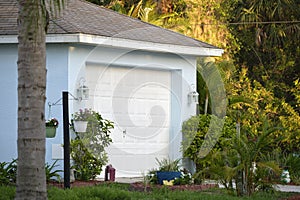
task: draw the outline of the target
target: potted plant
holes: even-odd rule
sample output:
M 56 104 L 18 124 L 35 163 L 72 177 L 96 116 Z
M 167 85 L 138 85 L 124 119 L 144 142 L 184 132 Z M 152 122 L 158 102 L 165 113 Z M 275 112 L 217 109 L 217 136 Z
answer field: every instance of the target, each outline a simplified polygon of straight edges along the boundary
M 74 171 L 75 179 L 80 180 L 86 180 L 95 179 L 97 175 L 101 173 L 103 166 L 107 163 L 108 159 L 107 154 L 105 150 L 113 140 L 110 137 L 111 130 L 114 126 L 112 121 L 105 119 L 97 112 L 90 109 L 85 109 L 73 114 L 73 117 L 71 121 L 72 125 L 72 129 L 74 130 L 74 120 L 83 119 L 88 121 L 86 132 L 83 133 L 75 131 L 75 137 L 71 140 L 70 145 L 70 154 L 73 161 L 73 167 Z
M 177 159 L 173 161 L 168 158 L 169 159 L 164 159 L 160 161 L 156 158 L 156 160 L 159 166 L 159 170 L 156 172 L 158 183 L 162 185 L 163 183 L 164 185 L 164 181 L 171 181 L 181 177 L 181 173 L 179 169 L 179 165 L 180 159 Z
M 92 112 L 91 109 L 80 109 L 79 111 L 74 113 L 72 116 L 72 124 L 75 132 L 77 132 L 81 133 L 86 132 L 88 121 L 88 119 L 92 116 Z
M 59 123 L 57 119 L 55 118 L 51 118 L 51 119 L 46 121 L 45 123 L 46 127 L 46 138 L 51 138 L 55 137 L 56 133 L 56 129 L 57 129 Z

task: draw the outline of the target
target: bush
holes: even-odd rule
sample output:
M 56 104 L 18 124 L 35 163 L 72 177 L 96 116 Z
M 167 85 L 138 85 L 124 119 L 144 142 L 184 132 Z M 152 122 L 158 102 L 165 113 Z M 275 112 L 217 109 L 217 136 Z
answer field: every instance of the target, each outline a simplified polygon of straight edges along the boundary
M 62 170 L 52 170 L 56 167 L 58 166 L 56 164 L 58 160 L 57 160 L 51 165 L 50 166 L 47 162 L 45 165 L 46 179 L 47 183 L 48 182 L 52 180 L 56 180 L 60 182 L 61 178 L 59 174 L 57 173 L 62 172 L 64 171 Z M 54 178 L 56 179 L 53 179 Z
M 102 166 L 105 165 L 106 161 L 106 157 L 101 157 L 104 159 L 99 159 L 89 151 L 80 139 L 76 139 L 71 141 L 71 155 L 74 162 L 73 166 L 72 167 L 75 171 L 74 170 L 75 179 L 80 180 L 86 180 L 95 179 L 96 175 L 100 174 L 102 170 Z
M 199 154 L 201 148 L 204 143 L 204 140 L 206 140 L 206 145 L 213 145 L 216 139 L 217 141 L 212 150 L 213 151 L 218 151 L 222 150 L 224 146 L 228 146 L 229 142 L 228 138 L 232 135 L 236 133 L 235 123 L 230 118 L 226 117 L 225 119 L 221 119 L 216 116 L 212 115 L 197 115 L 199 116 L 194 116 L 189 119 L 183 123 L 182 130 L 183 137 L 182 148 L 184 156 L 193 160 L 196 165 L 196 171 L 200 172 L 199 171 L 209 165 L 210 161 L 203 159 Z M 215 132 L 217 131 L 221 132 L 220 138 L 214 138 L 206 135 L 210 132 Z
M 13 161 L 9 163 L 5 162 L 1 162 L 0 165 L 0 185 L 5 185 L 14 184 L 16 183 L 17 165 L 17 160 L 15 159 L 13 159 Z
M 300 155 L 298 154 L 294 154 L 290 153 L 287 158 L 286 166 L 288 167 L 289 173 L 290 173 L 292 182 L 296 184 L 300 184 Z
M 102 166 L 106 165 L 107 159 L 107 155 L 105 151 L 105 147 L 109 146 L 112 141 L 110 137 L 110 129 L 114 128 L 113 122 L 102 118 L 102 116 L 97 112 L 91 110 L 86 109 L 73 114 L 72 125 L 75 118 L 76 119 L 83 119 L 88 121 L 87 129 L 85 133 L 75 133 L 76 135 L 75 139 L 71 141 L 71 156 L 74 162 L 73 167 L 75 171 L 75 178 L 81 180 L 88 180 L 93 179 L 102 172 Z
M 191 175 L 186 169 L 182 169 L 184 170 L 181 170 L 181 176 L 180 178 L 176 178 L 174 181 L 174 185 L 185 185 L 192 184 L 193 182 L 193 180 Z

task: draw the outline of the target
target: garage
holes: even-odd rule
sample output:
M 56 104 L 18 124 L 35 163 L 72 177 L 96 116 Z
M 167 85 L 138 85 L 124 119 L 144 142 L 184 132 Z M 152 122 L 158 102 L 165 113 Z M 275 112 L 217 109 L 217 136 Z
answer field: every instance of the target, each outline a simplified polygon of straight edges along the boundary
M 125 177 L 140 176 L 149 169 L 157 167 L 155 158 L 159 159 L 168 157 L 169 153 L 170 121 L 171 117 L 170 113 L 171 101 L 171 71 L 145 68 L 109 66 L 109 67 L 93 64 L 87 64 L 86 71 L 87 83 L 90 89 L 89 107 L 100 113 L 103 117 L 112 121 L 115 123 L 115 127 L 111 134 L 113 142 L 107 149 L 109 161 L 117 170 L 117 177 Z
M 57 129 L 55 138 L 46 138 L 46 150 L 45 161 L 51 165 L 59 158 L 57 170 L 64 170 L 62 145 L 64 141 L 63 115 L 59 100 L 63 91 L 69 91 L 69 117 L 80 109 L 86 108 L 96 110 L 106 118 L 115 122 L 115 128 L 111 134 L 113 142 L 107 150 L 110 162 L 117 170 L 117 176 L 140 176 L 144 171 L 157 167 L 155 158 L 159 159 L 168 157 L 172 160 L 182 158 L 182 154 L 180 150 L 182 139 L 181 126 L 184 121 L 196 114 L 196 102 L 191 102 L 188 95 L 195 90 L 196 81 L 197 57 L 222 56 L 223 50 L 214 46 L 172 31 L 167 30 L 144 22 L 80 0 L 73 0 L 71 4 L 67 5 L 61 15 L 49 18 L 49 27 L 46 38 L 47 85 L 46 95 L 48 104 L 57 104 L 50 109 L 46 105 L 45 116 L 55 117 L 60 123 Z M 0 150 L 5 153 L 0 155 L 0 161 L 8 162 L 17 157 L 17 133 L 17 118 L 17 75 L 16 62 L 18 54 L 18 40 L 17 19 L 18 7 L 16 1 L 1 1 L 2 11 L 0 15 L 0 23 L 4 28 L 0 30 L 0 56 L 1 60 L 0 67 L 6 71 L 1 74 L 1 81 L 7 83 L 3 89 L 7 97 L 1 99 L 1 106 L 5 110 L 7 119 L 1 121 L 2 132 L 5 139 L 0 141 Z M 89 97 L 85 99 L 78 98 L 77 92 L 84 80 L 90 91 Z

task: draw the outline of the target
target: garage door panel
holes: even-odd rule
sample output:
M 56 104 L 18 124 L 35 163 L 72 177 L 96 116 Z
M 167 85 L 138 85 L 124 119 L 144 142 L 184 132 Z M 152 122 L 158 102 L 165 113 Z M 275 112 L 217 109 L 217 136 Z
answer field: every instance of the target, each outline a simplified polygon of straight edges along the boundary
M 171 75 L 170 71 L 151 70 L 145 69 L 113 67 L 107 68 L 101 66 L 94 65 L 86 67 L 88 84 L 90 90 L 90 103 L 94 109 L 100 112 L 104 118 L 110 119 L 115 123 L 115 127 L 111 134 L 113 142 L 107 149 L 109 161 L 117 170 L 117 176 L 132 176 L 132 174 L 140 174 L 143 170 L 146 171 L 156 166 L 155 157 L 162 158 L 168 157 L 170 124 Z

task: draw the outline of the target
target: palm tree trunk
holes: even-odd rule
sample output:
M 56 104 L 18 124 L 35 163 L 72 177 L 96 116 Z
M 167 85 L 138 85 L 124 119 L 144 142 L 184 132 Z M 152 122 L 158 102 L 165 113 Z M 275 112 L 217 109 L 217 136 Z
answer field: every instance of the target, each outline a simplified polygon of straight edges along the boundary
M 204 110 L 204 114 L 207 114 L 208 107 L 208 103 L 209 99 L 208 91 L 206 91 L 205 103 Z M 207 89 L 206 88 L 206 90 L 207 90 Z
M 47 199 L 45 168 L 45 119 L 44 115 L 46 82 L 46 60 L 45 31 L 45 19 L 42 10 L 42 0 L 18 0 L 19 5 L 18 32 L 19 36 L 18 39 L 19 43 L 18 48 L 18 157 L 17 180 L 16 199 Z

